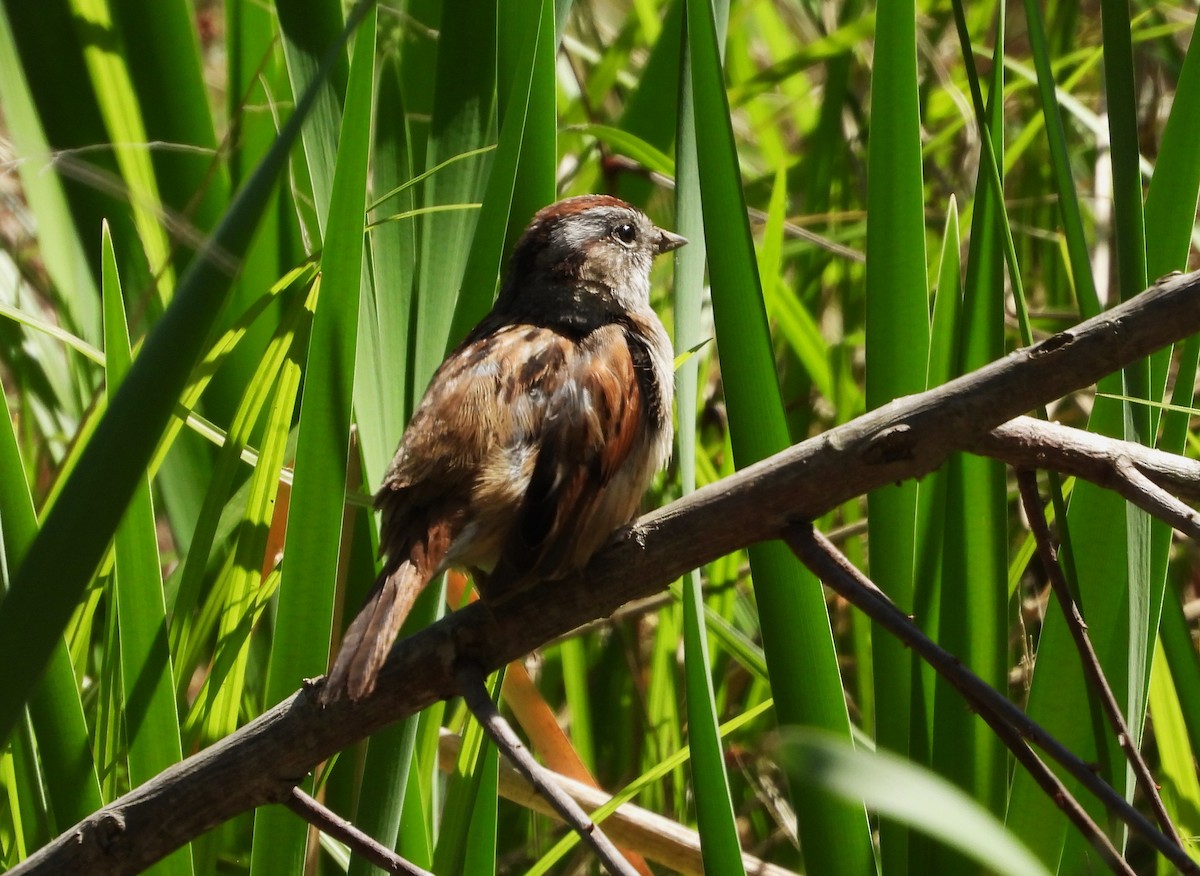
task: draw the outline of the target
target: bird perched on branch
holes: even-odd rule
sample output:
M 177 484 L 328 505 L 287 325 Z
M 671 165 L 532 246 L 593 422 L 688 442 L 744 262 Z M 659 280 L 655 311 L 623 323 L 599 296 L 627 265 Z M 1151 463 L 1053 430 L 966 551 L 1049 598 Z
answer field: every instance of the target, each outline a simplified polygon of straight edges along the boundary
M 449 566 L 469 569 L 484 600 L 495 601 L 535 581 L 560 578 L 582 567 L 615 530 L 632 519 L 653 474 L 667 463 L 671 446 L 672 350 L 669 338 L 649 304 L 650 270 L 654 257 L 686 244 L 685 238 L 658 228 L 640 211 L 614 197 L 589 195 L 564 200 L 538 211 L 516 246 L 494 308 L 438 368 L 405 433 L 374 502 L 382 514 L 381 550 L 386 562 L 362 609 L 351 624 L 321 694 L 322 702 L 368 696 L 400 627 L 424 585 Z

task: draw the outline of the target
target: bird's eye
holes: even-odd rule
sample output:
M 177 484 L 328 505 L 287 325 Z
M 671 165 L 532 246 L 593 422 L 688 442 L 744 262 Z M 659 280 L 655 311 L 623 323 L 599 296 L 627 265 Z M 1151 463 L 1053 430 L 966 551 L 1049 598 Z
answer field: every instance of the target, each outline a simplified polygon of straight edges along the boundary
M 613 236 L 620 242 L 625 245 L 632 245 L 636 239 L 637 235 L 635 227 L 629 223 L 624 223 L 615 227 L 612 232 Z

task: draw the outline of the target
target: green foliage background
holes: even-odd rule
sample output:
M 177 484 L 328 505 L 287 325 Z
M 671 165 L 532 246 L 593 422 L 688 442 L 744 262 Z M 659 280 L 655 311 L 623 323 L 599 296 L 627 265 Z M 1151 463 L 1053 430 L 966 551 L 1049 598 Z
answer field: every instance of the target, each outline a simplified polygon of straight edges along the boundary
M 649 500 L 662 503 L 897 396 L 940 384 L 1190 265 L 1200 173 L 1200 62 L 1190 50 L 1195 4 L 958 1 L 656 0 L 420 0 L 351 8 L 337 0 L 45 0 L 0 2 L 0 238 L 0 583 L 0 867 L 11 867 L 91 811 L 243 724 L 326 668 L 332 641 L 374 576 L 376 526 L 363 498 L 380 479 L 411 408 L 443 354 L 488 309 L 507 251 L 535 209 L 563 195 L 609 190 L 693 241 L 656 274 L 655 301 L 680 351 L 677 456 Z M 781 544 L 763 544 L 698 570 L 659 602 L 543 650 L 537 684 L 600 785 L 699 831 L 708 873 L 740 872 L 739 846 L 783 867 L 815 873 L 1085 872 L 1099 867 L 1089 848 L 953 692 L 902 647 L 832 600 Z M 1003 466 L 962 455 L 925 480 L 884 489 L 819 521 L 921 627 L 1133 796 L 1118 746 L 1096 715 L 1056 606 L 1051 606 Z M 1194 856 L 1200 827 L 1200 684 L 1192 549 L 1111 493 L 1049 477 L 1065 555 L 1103 664 Z M 330 805 L 419 865 L 445 872 L 576 872 L 588 860 L 554 824 L 496 797 L 497 760 L 454 702 L 384 732 L 309 778 Z M 1054 407 L 1055 419 L 1185 454 L 1196 448 L 1188 413 L 1121 399 L 1191 404 L 1198 348 L 1194 339 Z M 369 871 L 285 810 L 269 807 L 219 827 L 155 867 L 161 873 Z M 456 772 L 437 772 L 441 729 L 465 734 Z M 1139 873 L 1171 872 L 1134 838 L 1127 855 Z M 445 602 L 433 592 L 409 623 L 427 623 Z

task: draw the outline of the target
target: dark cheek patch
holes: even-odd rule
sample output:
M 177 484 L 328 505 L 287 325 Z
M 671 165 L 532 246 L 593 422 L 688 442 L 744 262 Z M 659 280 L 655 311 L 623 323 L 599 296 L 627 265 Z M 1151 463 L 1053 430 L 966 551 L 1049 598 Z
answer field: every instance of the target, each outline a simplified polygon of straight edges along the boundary
M 567 278 L 576 279 L 581 276 L 585 262 L 586 262 L 591 248 L 586 247 L 571 252 L 559 262 L 563 273 Z

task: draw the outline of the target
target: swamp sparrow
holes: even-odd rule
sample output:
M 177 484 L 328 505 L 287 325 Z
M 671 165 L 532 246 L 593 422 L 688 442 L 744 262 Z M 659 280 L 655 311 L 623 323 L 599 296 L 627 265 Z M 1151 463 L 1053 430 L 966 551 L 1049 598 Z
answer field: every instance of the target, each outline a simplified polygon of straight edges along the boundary
M 438 368 L 405 432 L 374 503 L 382 513 L 380 538 L 385 564 L 365 604 L 348 629 L 320 698 L 359 700 L 370 693 L 399 628 L 421 589 L 447 567 L 469 568 L 484 600 L 495 601 L 538 580 L 560 578 L 582 567 L 616 529 L 630 521 L 654 472 L 664 466 L 670 455 L 673 366 L 671 341 L 649 304 L 649 276 L 653 257 L 686 244 L 685 238 L 657 228 L 643 213 L 614 197 L 589 195 L 564 200 L 538 211 L 517 244 L 494 308 Z

